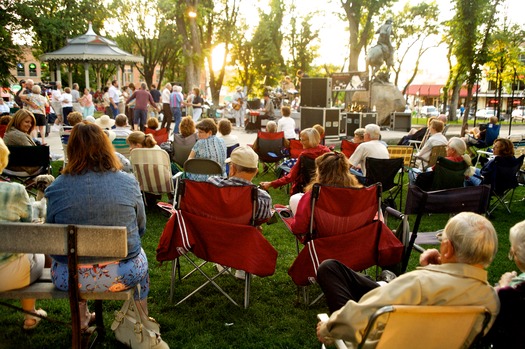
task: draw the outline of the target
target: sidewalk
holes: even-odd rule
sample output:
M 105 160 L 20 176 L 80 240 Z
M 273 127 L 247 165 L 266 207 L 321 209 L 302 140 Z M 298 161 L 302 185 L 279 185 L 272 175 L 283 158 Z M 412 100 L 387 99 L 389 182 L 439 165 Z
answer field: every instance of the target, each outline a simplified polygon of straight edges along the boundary
M 51 132 L 47 138 L 46 136 L 46 143 L 50 146 L 50 150 L 53 160 L 58 160 L 63 158 L 63 151 L 62 146 L 58 132 Z M 253 144 L 257 136 L 257 133 L 248 133 L 239 128 L 233 127 L 232 134 L 238 136 L 240 145 Z M 389 144 L 395 144 L 408 132 L 400 131 L 392 131 L 382 130 L 381 133 L 382 139 Z M 525 124 L 512 124 L 511 135 L 525 135 Z M 450 126 L 447 132 L 447 137 L 460 136 L 461 125 L 450 125 Z M 510 125 L 502 125 L 500 133 L 500 137 L 507 137 L 509 134 L 508 130 Z M 338 142 L 329 142 L 329 144 L 337 145 Z M 170 134 L 170 140 L 172 137 Z

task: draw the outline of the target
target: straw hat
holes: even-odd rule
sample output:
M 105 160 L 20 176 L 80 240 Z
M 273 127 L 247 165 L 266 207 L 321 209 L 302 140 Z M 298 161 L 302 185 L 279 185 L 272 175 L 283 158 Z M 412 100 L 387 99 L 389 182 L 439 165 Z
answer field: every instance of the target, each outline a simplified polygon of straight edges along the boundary
M 102 115 L 100 118 L 96 119 L 95 123 L 104 129 L 109 129 L 113 127 L 115 123 L 115 120 L 111 119 L 108 115 Z

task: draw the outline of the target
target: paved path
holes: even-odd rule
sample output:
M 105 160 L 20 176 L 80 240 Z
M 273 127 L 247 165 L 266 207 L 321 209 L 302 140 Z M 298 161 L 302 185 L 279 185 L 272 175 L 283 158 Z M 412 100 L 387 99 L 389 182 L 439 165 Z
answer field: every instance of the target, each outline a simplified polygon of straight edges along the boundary
M 46 136 L 46 141 L 50 146 L 50 150 L 54 160 L 61 159 L 63 156 L 62 146 L 58 132 L 51 132 L 47 138 Z M 232 133 L 233 134 L 238 136 L 241 145 L 252 144 L 256 138 L 256 133 L 247 133 L 242 129 L 234 127 Z M 381 131 L 382 139 L 390 144 L 394 144 L 407 133 L 403 131 L 390 131 L 384 130 Z M 512 125 L 512 135 L 525 135 L 525 125 L 517 124 L 519 125 Z M 460 132 L 460 125 L 451 125 L 447 132 L 447 137 L 455 136 L 459 136 Z M 508 130 L 509 126 L 507 125 L 503 125 L 499 135 L 506 136 L 509 134 Z

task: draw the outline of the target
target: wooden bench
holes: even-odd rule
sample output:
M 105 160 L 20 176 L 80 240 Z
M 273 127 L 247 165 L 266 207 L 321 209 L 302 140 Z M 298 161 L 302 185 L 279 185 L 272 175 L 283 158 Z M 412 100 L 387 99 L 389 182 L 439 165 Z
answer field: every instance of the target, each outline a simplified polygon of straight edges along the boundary
M 69 278 L 68 282 L 69 288 L 68 292 L 58 290 L 52 283 L 49 269 L 45 269 L 41 278 L 36 282 L 24 288 L 0 293 L 0 299 L 23 299 L 27 298 L 44 299 L 62 299 L 69 298 L 71 314 L 72 334 L 72 348 L 79 348 L 87 344 L 86 338 L 81 336 L 79 300 L 95 300 L 96 326 L 96 340 L 103 340 L 105 333 L 102 312 L 102 300 L 126 300 L 133 297 L 133 290 L 127 290 L 120 292 L 105 292 L 101 293 L 87 292 L 78 292 L 78 256 L 102 257 L 111 260 L 121 259 L 127 256 L 127 232 L 125 227 L 52 224 L 41 224 L 10 222 L 0 222 L 0 229 L 2 240 L 0 247 L 0 252 L 13 253 L 39 253 L 51 255 L 67 255 L 68 261 Z

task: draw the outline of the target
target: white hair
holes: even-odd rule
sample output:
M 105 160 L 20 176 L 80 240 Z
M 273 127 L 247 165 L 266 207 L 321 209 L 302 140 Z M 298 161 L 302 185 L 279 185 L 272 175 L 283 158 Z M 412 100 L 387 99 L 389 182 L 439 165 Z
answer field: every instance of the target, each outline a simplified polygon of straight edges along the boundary
M 365 133 L 369 135 L 371 139 L 376 140 L 378 140 L 380 137 L 380 128 L 378 125 L 374 124 L 369 124 L 365 126 Z
M 473 265 L 479 264 L 486 268 L 493 260 L 497 251 L 498 241 L 496 232 L 491 222 L 486 218 L 478 214 L 470 212 L 462 212 L 451 218 L 446 225 L 444 231 L 444 235 L 451 241 L 458 262 Z
M 510 230 L 509 238 L 515 257 L 519 263 L 521 267 L 525 266 L 525 220 L 514 225 Z

